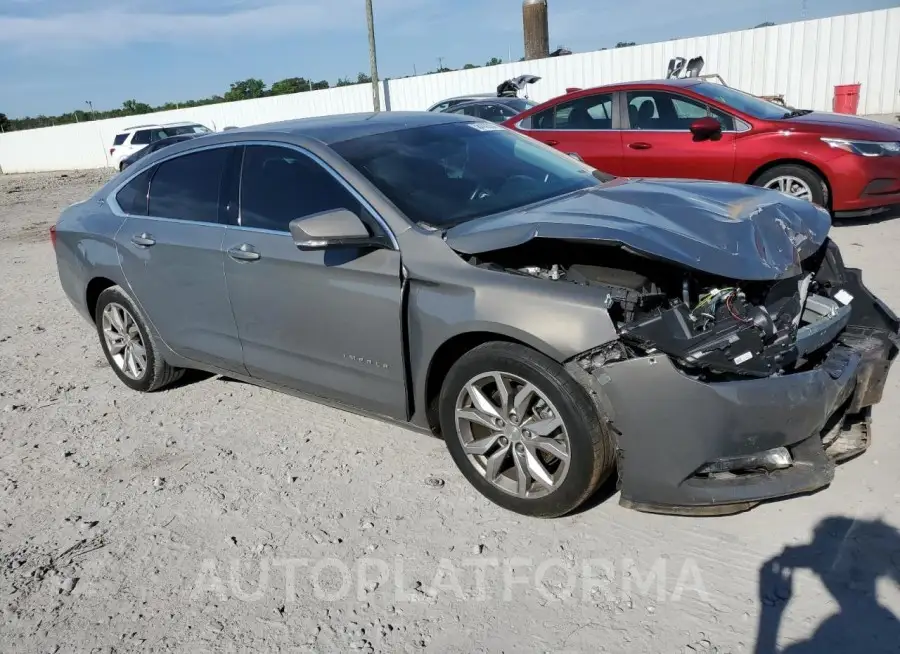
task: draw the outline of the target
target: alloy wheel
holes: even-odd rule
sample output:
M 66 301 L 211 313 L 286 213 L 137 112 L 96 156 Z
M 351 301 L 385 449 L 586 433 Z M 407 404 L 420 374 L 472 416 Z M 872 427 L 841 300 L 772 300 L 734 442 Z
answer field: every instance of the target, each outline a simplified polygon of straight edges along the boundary
M 140 331 L 134 318 L 127 308 L 115 302 L 110 302 L 103 310 L 101 326 L 106 345 L 111 358 L 120 370 L 130 379 L 139 380 L 143 377 L 147 368 L 147 352 Z
M 486 480 L 502 491 L 522 499 L 534 499 L 546 496 L 558 488 L 564 480 L 569 468 L 571 448 L 568 432 L 559 412 L 547 396 L 534 385 L 518 376 L 503 372 L 491 371 L 471 379 L 461 390 L 456 402 L 455 413 L 457 432 L 469 461 Z
M 797 177 L 786 175 L 773 178 L 764 185 L 765 188 L 779 191 L 790 196 L 812 202 L 813 200 L 813 191 L 807 182 Z

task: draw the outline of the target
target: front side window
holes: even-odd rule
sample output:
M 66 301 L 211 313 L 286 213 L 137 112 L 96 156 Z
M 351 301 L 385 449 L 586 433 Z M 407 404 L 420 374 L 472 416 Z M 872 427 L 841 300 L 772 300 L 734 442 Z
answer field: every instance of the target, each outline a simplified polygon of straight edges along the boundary
M 241 206 L 240 225 L 246 227 L 288 232 L 290 222 L 295 219 L 326 211 L 338 209 L 348 209 L 362 218 L 363 214 L 360 201 L 340 182 L 318 162 L 293 149 L 276 146 L 247 146 L 244 155 L 240 188 Z
M 593 169 L 528 137 L 492 123 L 477 121 L 448 123 L 400 130 L 352 139 L 332 145 L 333 149 L 366 177 L 413 222 L 434 227 L 447 227 L 484 216 L 514 209 L 601 184 Z
M 607 130 L 612 129 L 612 94 L 604 93 L 562 102 L 534 116 L 532 121 L 533 129 L 542 130 Z
M 656 131 L 689 131 L 692 123 L 699 118 L 710 116 L 718 119 L 724 131 L 734 131 L 735 125 L 733 117 L 702 102 L 682 95 L 664 91 L 632 91 L 627 93 L 627 98 L 630 124 L 632 129 Z
M 151 181 L 149 197 L 149 215 L 156 217 L 170 218 L 198 222 L 218 223 L 219 198 L 222 175 L 231 148 L 216 148 L 178 156 L 161 163 Z

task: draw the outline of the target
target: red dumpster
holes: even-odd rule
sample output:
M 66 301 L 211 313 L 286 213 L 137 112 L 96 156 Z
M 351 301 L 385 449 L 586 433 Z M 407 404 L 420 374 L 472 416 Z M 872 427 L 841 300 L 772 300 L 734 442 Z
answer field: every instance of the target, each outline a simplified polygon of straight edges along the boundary
M 834 113 L 850 114 L 857 115 L 861 83 L 856 84 L 836 85 L 834 90 L 833 109 Z

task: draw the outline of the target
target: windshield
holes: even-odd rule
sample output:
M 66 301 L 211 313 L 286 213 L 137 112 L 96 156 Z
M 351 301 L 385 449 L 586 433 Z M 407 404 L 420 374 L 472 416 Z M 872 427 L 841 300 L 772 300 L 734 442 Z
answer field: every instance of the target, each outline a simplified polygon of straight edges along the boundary
M 701 83 L 690 87 L 691 90 L 755 118 L 771 120 L 786 118 L 789 112 L 782 106 L 727 86 L 709 83 Z
M 537 106 L 537 103 L 531 101 L 526 99 L 513 99 L 506 102 L 505 104 L 510 107 L 514 109 L 516 112 L 520 113 L 532 107 Z
M 414 222 L 435 227 L 445 228 L 484 216 L 510 210 L 600 184 L 593 169 L 574 159 L 496 124 L 478 121 L 449 123 L 396 131 L 353 139 L 332 145 L 333 149 L 364 175 Z
M 173 136 L 189 134 L 203 134 L 210 133 L 209 129 L 202 125 L 196 124 L 198 125 L 189 125 L 165 127 L 163 130 L 166 136 Z

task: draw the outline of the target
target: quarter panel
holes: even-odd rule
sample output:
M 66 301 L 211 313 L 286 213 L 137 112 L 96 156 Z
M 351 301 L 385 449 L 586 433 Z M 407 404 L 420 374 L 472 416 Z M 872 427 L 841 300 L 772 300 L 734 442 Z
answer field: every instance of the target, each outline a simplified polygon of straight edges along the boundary
M 125 219 L 110 212 L 105 204 L 93 199 L 72 206 L 63 211 L 56 227 L 56 258 L 59 278 L 63 289 L 70 301 L 84 318 L 92 322 L 93 318 L 86 303 L 87 286 L 92 279 L 102 277 L 123 285 L 124 281 L 114 238 Z

